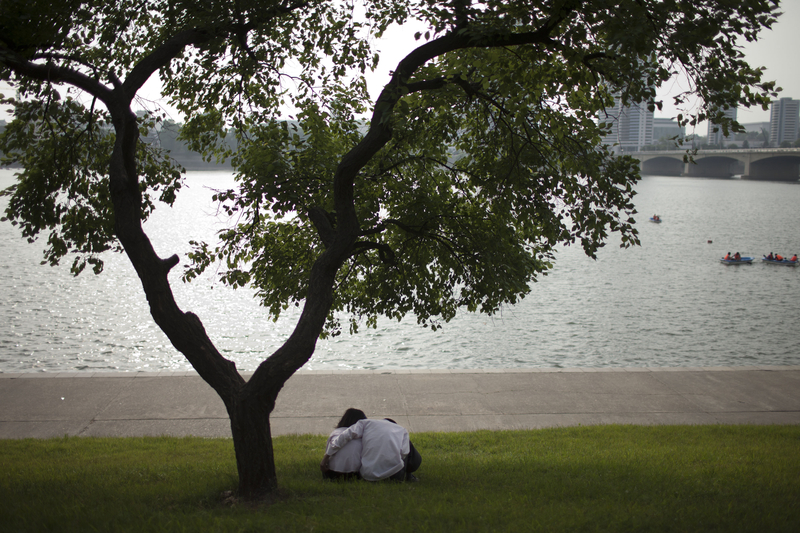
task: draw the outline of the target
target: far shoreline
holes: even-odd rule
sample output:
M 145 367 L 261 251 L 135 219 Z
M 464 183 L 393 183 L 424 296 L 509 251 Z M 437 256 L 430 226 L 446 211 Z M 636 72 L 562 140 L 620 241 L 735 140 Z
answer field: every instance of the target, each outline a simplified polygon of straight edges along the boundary
M 391 375 L 416 374 L 514 374 L 537 373 L 615 373 L 680 372 L 727 372 L 760 370 L 765 371 L 800 371 L 800 365 L 750 365 L 746 366 L 669 367 L 573 367 L 569 368 L 555 367 L 510 368 L 504 369 L 485 368 L 480 369 L 336 369 L 298 370 L 295 375 Z M 195 370 L 181 371 L 144 371 L 140 370 L 124 371 L 87 371 L 64 371 L 14 372 L 0 371 L 0 379 L 41 378 L 52 378 L 125 377 L 200 377 Z M 242 376 L 252 376 L 255 371 L 241 371 Z

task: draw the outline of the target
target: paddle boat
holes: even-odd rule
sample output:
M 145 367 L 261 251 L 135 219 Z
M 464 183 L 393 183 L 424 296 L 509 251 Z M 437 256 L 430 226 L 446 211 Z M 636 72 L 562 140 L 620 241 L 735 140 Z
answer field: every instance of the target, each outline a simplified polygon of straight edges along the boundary
M 731 257 L 730 259 L 720 258 L 720 262 L 726 265 L 752 264 L 755 258 L 747 256 L 749 257 L 740 257 L 739 259 L 735 259 Z
M 794 259 L 794 261 L 787 259 L 778 260 L 773 258 L 767 258 L 765 255 L 762 259 L 763 264 L 764 263 L 778 265 L 788 266 L 793 267 L 798 265 L 798 261 Z
M 661 223 L 662 221 L 662 220 L 659 215 L 655 215 L 649 219 L 652 222 L 657 223 Z

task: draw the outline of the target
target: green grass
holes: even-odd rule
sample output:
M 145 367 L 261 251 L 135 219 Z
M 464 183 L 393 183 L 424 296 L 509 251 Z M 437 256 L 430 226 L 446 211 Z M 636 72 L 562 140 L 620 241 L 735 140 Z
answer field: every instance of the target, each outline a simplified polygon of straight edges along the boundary
M 326 438 L 319 436 L 278 437 L 275 444 L 280 491 L 274 502 L 255 505 L 224 498 L 223 493 L 236 487 L 236 473 L 231 440 L 217 439 L 136 438 L 116 439 L 72 438 L 44 440 L 0 441 L 0 531 L 217 531 L 224 532 L 273 531 L 743 531 L 800 532 L 800 426 L 598 426 L 530 431 L 414 434 L 412 439 L 424 458 L 417 483 L 322 482 L 318 467 Z

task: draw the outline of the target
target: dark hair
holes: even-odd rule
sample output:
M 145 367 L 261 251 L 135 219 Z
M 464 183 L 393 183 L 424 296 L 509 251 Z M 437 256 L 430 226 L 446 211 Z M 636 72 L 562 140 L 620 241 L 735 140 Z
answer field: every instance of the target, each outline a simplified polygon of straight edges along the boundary
M 364 412 L 358 409 L 352 408 L 348 408 L 338 423 L 337 428 L 349 427 L 351 426 L 360 420 L 367 419 L 367 417 Z

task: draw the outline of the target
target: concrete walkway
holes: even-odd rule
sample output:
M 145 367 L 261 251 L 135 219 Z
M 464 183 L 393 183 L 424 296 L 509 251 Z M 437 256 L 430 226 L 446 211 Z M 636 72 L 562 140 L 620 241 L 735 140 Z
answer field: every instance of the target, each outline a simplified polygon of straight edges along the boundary
M 616 424 L 800 424 L 800 367 L 565 369 L 535 369 L 495 371 L 467 370 L 300 372 L 289 380 L 281 393 L 271 420 L 274 435 L 297 433 L 328 434 L 347 407 L 361 408 L 370 418 L 390 417 L 413 432 L 527 429 L 557 426 Z M 210 437 L 230 437 L 230 429 L 224 406 L 213 390 L 194 373 L 174 372 L 144 373 L 78 373 L 0 374 L 0 438 L 41 438 L 69 435 L 94 436 L 192 435 Z

